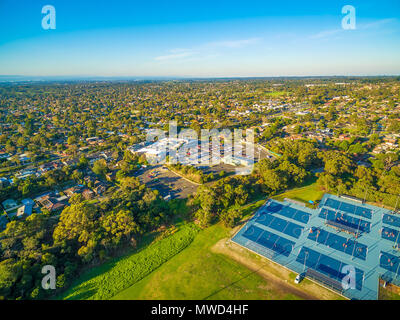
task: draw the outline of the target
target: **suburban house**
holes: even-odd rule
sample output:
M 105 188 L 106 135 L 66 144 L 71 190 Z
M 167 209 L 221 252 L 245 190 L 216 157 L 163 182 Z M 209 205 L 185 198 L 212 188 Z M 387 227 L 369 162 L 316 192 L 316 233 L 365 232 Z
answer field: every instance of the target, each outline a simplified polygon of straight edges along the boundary
M 66 206 L 66 202 L 65 199 L 61 198 L 57 198 L 57 197 L 52 191 L 41 196 L 36 198 L 35 201 L 39 205 L 45 208 L 51 212 L 55 212 L 56 211 L 61 210 Z
M 17 202 L 13 199 L 8 199 L 4 201 L 3 200 L 2 205 L 3 207 L 6 212 L 7 213 L 8 213 L 14 210 L 18 209 L 19 206 Z
M 94 196 L 94 192 L 85 186 L 83 185 L 78 185 L 67 189 L 63 191 L 66 196 L 71 197 L 75 194 L 82 194 L 83 197 L 87 200 L 92 199 Z
M 32 214 L 35 203 L 30 199 L 25 199 L 21 201 L 23 204 L 22 206 L 18 208 L 17 213 L 17 217 L 22 217 L 20 216 L 26 215 L 28 216 Z

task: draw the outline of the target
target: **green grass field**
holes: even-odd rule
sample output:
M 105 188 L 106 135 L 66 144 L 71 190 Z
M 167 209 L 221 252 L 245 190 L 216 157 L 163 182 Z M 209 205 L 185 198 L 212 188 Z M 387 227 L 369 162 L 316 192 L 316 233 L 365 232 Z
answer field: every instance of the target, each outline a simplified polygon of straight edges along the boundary
M 155 242 L 132 254 L 120 258 L 114 259 L 100 266 L 92 268 L 79 277 L 71 287 L 57 298 L 60 299 L 70 299 L 74 300 L 89 299 L 101 300 L 108 299 L 146 276 L 184 249 L 192 242 L 199 230 L 193 223 L 182 225 L 174 234 Z
M 221 239 L 229 236 L 229 230 L 219 224 L 201 231 L 189 246 L 142 280 L 116 295 L 112 299 L 218 299 L 298 299 L 299 297 L 278 290 L 257 274 L 227 257 L 213 252 L 209 249 Z
M 311 184 L 303 187 L 293 189 L 284 193 L 274 196 L 273 198 L 279 201 L 283 201 L 285 199 L 283 198 L 288 198 L 302 202 L 307 203 L 307 205 L 309 200 L 316 201 L 321 199 L 325 192 L 318 189 L 316 182 Z
M 269 92 L 266 94 L 273 97 L 277 97 L 282 96 L 287 94 L 287 91 L 271 91 L 273 92 Z
M 230 237 L 231 229 L 225 228 L 220 223 L 201 231 L 190 245 L 149 275 L 127 289 L 122 291 L 113 297 L 113 299 L 127 300 L 134 299 L 239 299 L 300 299 L 295 295 L 278 289 L 263 278 L 237 262 L 222 254 L 214 253 L 211 249 L 216 243 L 222 239 Z M 265 199 L 254 202 L 243 207 L 243 214 L 246 219 L 264 203 Z

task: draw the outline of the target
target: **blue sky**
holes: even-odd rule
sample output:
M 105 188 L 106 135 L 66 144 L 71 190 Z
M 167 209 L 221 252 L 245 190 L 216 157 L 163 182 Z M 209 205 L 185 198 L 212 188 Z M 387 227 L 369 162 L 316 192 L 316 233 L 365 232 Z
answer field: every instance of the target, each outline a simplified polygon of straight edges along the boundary
M 369 75 L 400 74 L 400 0 L 296 1 L 258 1 L 213 0 L 171 1 L 73 0 L 0 0 L 0 75 L 55 76 L 172 76 L 199 77 L 274 76 L 327 75 Z M 341 23 L 344 16 L 341 12 L 343 5 L 353 5 L 356 9 L 356 30 L 344 30 Z M 56 10 L 56 30 L 43 30 L 41 24 L 44 15 L 40 12 L 45 5 L 53 5 Z

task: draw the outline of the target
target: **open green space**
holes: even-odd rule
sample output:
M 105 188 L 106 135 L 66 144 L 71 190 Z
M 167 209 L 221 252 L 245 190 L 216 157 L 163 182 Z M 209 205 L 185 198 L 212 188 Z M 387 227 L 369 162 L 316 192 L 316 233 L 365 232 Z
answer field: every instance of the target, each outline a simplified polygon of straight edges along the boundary
M 229 230 L 219 224 L 201 231 L 187 248 L 140 281 L 113 297 L 115 299 L 218 299 L 300 299 L 295 295 L 277 290 L 259 275 L 224 255 L 212 252 L 211 247 L 220 240 L 229 236 Z
M 288 92 L 286 91 L 270 91 L 272 92 L 268 92 L 267 95 L 274 97 L 278 97 L 288 94 Z
M 223 254 L 214 252 L 211 248 L 218 242 L 231 236 L 232 230 L 218 224 L 199 232 L 191 244 L 156 270 L 130 287 L 114 296 L 113 299 L 225 299 L 301 299 L 296 294 L 290 293 L 265 280 L 262 276 Z M 242 208 L 245 220 L 256 210 L 265 203 L 265 198 L 247 205 Z
M 279 201 L 283 201 L 285 197 L 291 199 L 306 203 L 308 204 L 309 200 L 311 200 L 315 202 L 320 200 L 323 196 L 324 195 L 324 191 L 320 190 L 315 182 L 306 186 L 298 188 L 293 189 L 273 197 L 272 198 L 277 200 Z
M 194 224 L 190 223 L 183 226 L 175 233 L 146 247 L 140 251 L 120 258 L 114 259 L 100 266 L 92 268 L 85 273 L 64 293 L 58 298 L 63 299 L 108 299 L 141 279 L 149 274 L 182 250 L 190 244 L 199 230 Z

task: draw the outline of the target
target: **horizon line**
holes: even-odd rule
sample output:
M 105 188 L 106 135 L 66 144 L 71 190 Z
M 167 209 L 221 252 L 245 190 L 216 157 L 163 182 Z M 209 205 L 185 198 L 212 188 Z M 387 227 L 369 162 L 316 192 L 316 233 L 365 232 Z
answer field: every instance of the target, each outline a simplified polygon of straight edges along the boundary
M 188 79 L 263 79 L 267 78 L 271 79 L 292 78 L 366 78 L 389 77 L 399 77 L 400 73 L 396 74 L 384 74 L 362 75 L 326 75 L 322 74 L 318 75 L 285 75 L 267 76 L 269 75 L 261 76 L 222 76 L 168 76 L 162 75 L 156 76 L 134 75 L 121 76 L 119 75 L 112 76 L 100 75 L 28 75 L 4 75 L 0 74 L 0 80 L 5 81 L 8 77 L 10 81 L 15 81 L 19 79 L 20 81 L 34 79 L 38 80 L 41 79 L 52 79 L 58 78 L 59 80 L 66 79 L 70 80 L 95 79 L 132 79 L 136 78 L 141 79 Z

